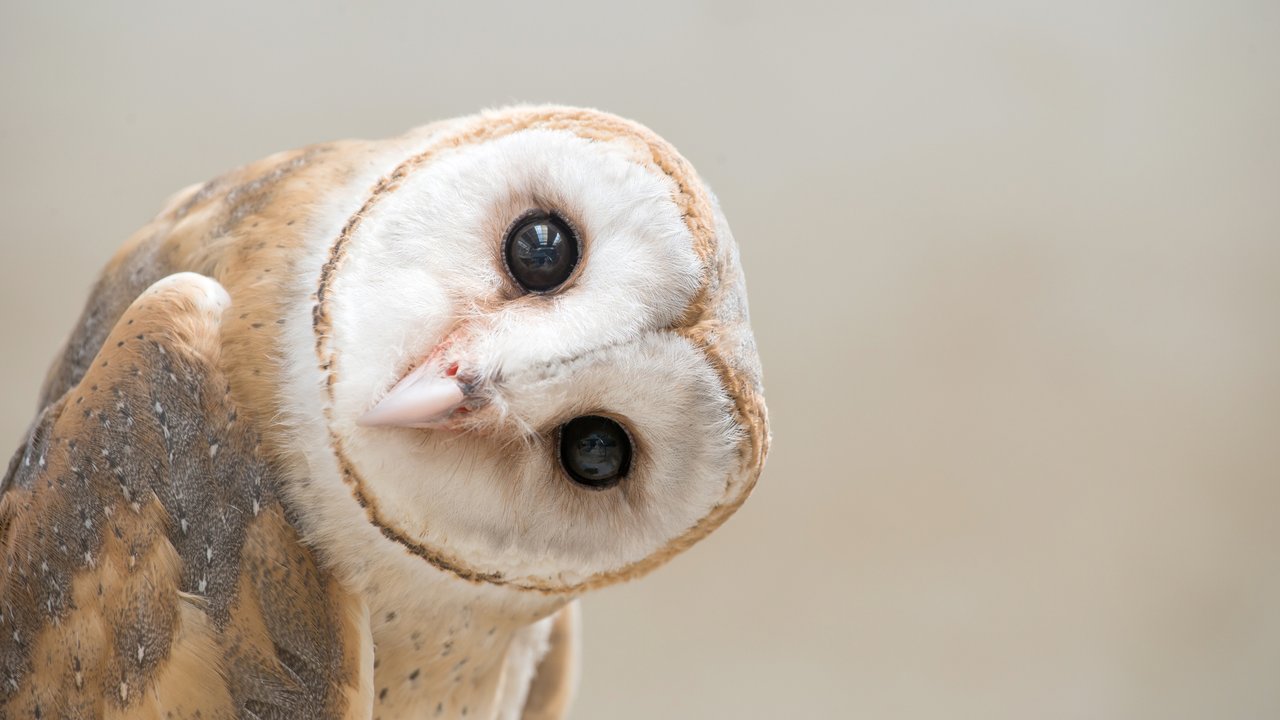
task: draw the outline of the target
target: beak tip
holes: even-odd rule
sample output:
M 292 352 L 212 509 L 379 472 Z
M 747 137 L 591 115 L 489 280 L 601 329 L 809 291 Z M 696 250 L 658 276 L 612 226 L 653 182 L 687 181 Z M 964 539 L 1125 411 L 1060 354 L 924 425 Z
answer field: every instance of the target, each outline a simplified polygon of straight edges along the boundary
M 398 384 L 381 400 L 356 420 L 356 425 L 362 427 L 385 426 L 420 427 L 438 422 L 446 418 L 467 399 L 461 385 L 452 377 L 419 378 L 415 377 L 410 382 Z

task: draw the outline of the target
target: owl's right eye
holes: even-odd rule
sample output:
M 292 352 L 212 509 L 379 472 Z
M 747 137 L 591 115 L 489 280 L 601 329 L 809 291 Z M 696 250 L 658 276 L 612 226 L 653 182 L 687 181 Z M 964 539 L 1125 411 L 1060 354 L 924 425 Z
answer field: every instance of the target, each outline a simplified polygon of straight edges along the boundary
M 578 263 L 579 253 L 578 240 L 567 224 L 552 215 L 537 214 L 525 218 L 517 223 L 508 234 L 505 243 L 504 255 L 507 267 L 512 277 L 524 290 L 534 293 L 548 293 L 557 289 L 567 281 Z

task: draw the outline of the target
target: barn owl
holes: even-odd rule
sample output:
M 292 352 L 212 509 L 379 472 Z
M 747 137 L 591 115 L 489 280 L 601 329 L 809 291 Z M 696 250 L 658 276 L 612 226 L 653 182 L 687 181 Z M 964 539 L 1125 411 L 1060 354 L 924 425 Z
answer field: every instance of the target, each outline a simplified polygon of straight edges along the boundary
M 638 124 L 598 111 L 558 107 L 516 107 L 428 125 L 391 140 L 338 142 L 280 153 L 179 193 L 111 259 L 42 390 L 39 413 L 0 486 L 0 717 L 147 718 L 561 718 L 576 684 L 576 601 L 585 591 L 645 574 L 707 535 L 740 507 L 759 477 L 770 437 L 736 245 L 716 200 L 672 146 Z

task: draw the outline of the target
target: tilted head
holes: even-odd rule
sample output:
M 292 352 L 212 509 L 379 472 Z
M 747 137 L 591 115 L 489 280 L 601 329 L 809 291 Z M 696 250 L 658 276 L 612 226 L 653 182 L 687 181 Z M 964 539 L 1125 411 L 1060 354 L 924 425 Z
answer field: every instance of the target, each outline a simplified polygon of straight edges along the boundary
M 311 476 L 298 491 L 319 508 L 305 522 L 325 547 L 345 543 L 360 555 L 392 552 L 467 580 L 560 595 L 642 574 L 702 538 L 735 511 L 753 487 L 767 451 L 768 436 L 759 369 L 736 247 L 715 201 L 686 161 L 649 130 L 605 113 L 563 108 L 513 108 L 431 127 L 414 138 L 377 183 L 335 190 L 349 197 L 343 219 L 316 225 L 316 261 L 300 275 L 315 297 L 307 322 L 290 329 L 292 417 L 300 432 L 323 434 L 306 451 Z

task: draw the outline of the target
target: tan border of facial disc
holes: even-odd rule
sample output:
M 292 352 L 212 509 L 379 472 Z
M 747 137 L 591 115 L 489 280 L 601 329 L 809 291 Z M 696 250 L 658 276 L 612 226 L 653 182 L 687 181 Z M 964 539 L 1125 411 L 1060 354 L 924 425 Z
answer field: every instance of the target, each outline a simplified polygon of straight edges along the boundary
M 330 346 L 331 324 L 331 288 L 346 255 L 347 247 L 364 219 L 383 198 L 397 190 L 409 175 L 441 153 L 532 129 L 569 131 L 585 139 L 621 143 L 631 147 L 642 166 L 668 175 L 678 187 L 673 199 L 681 209 L 705 271 L 702 284 L 684 317 L 669 329 L 681 335 L 703 351 L 735 403 L 735 417 L 745 433 L 740 451 L 741 467 L 728 478 L 722 499 L 696 524 L 647 557 L 618 569 L 598 573 L 572 585 L 541 578 L 509 578 L 500 573 L 480 571 L 446 552 L 411 539 L 384 518 L 343 447 L 341 438 L 330 428 L 331 445 L 343 479 L 373 525 L 386 537 L 438 568 L 462 579 L 551 594 L 574 593 L 642 575 L 697 542 L 719 526 L 744 502 L 758 478 L 768 446 L 767 417 L 756 383 L 734 372 L 725 352 L 716 342 L 714 309 L 725 289 L 722 281 L 726 259 L 717 250 L 713 210 L 691 165 L 667 143 L 643 126 L 601 112 L 567 108 L 532 108 L 475 118 L 459 131 L 446 134 L 423 151 L 408 158 L 375 185 L 362 207 L 348 220 L 332 247 L 320 274 L 313 317 L 317 358 L 327 377 L 325 416 L 332 429 L 334 390 L 340 357 Z

